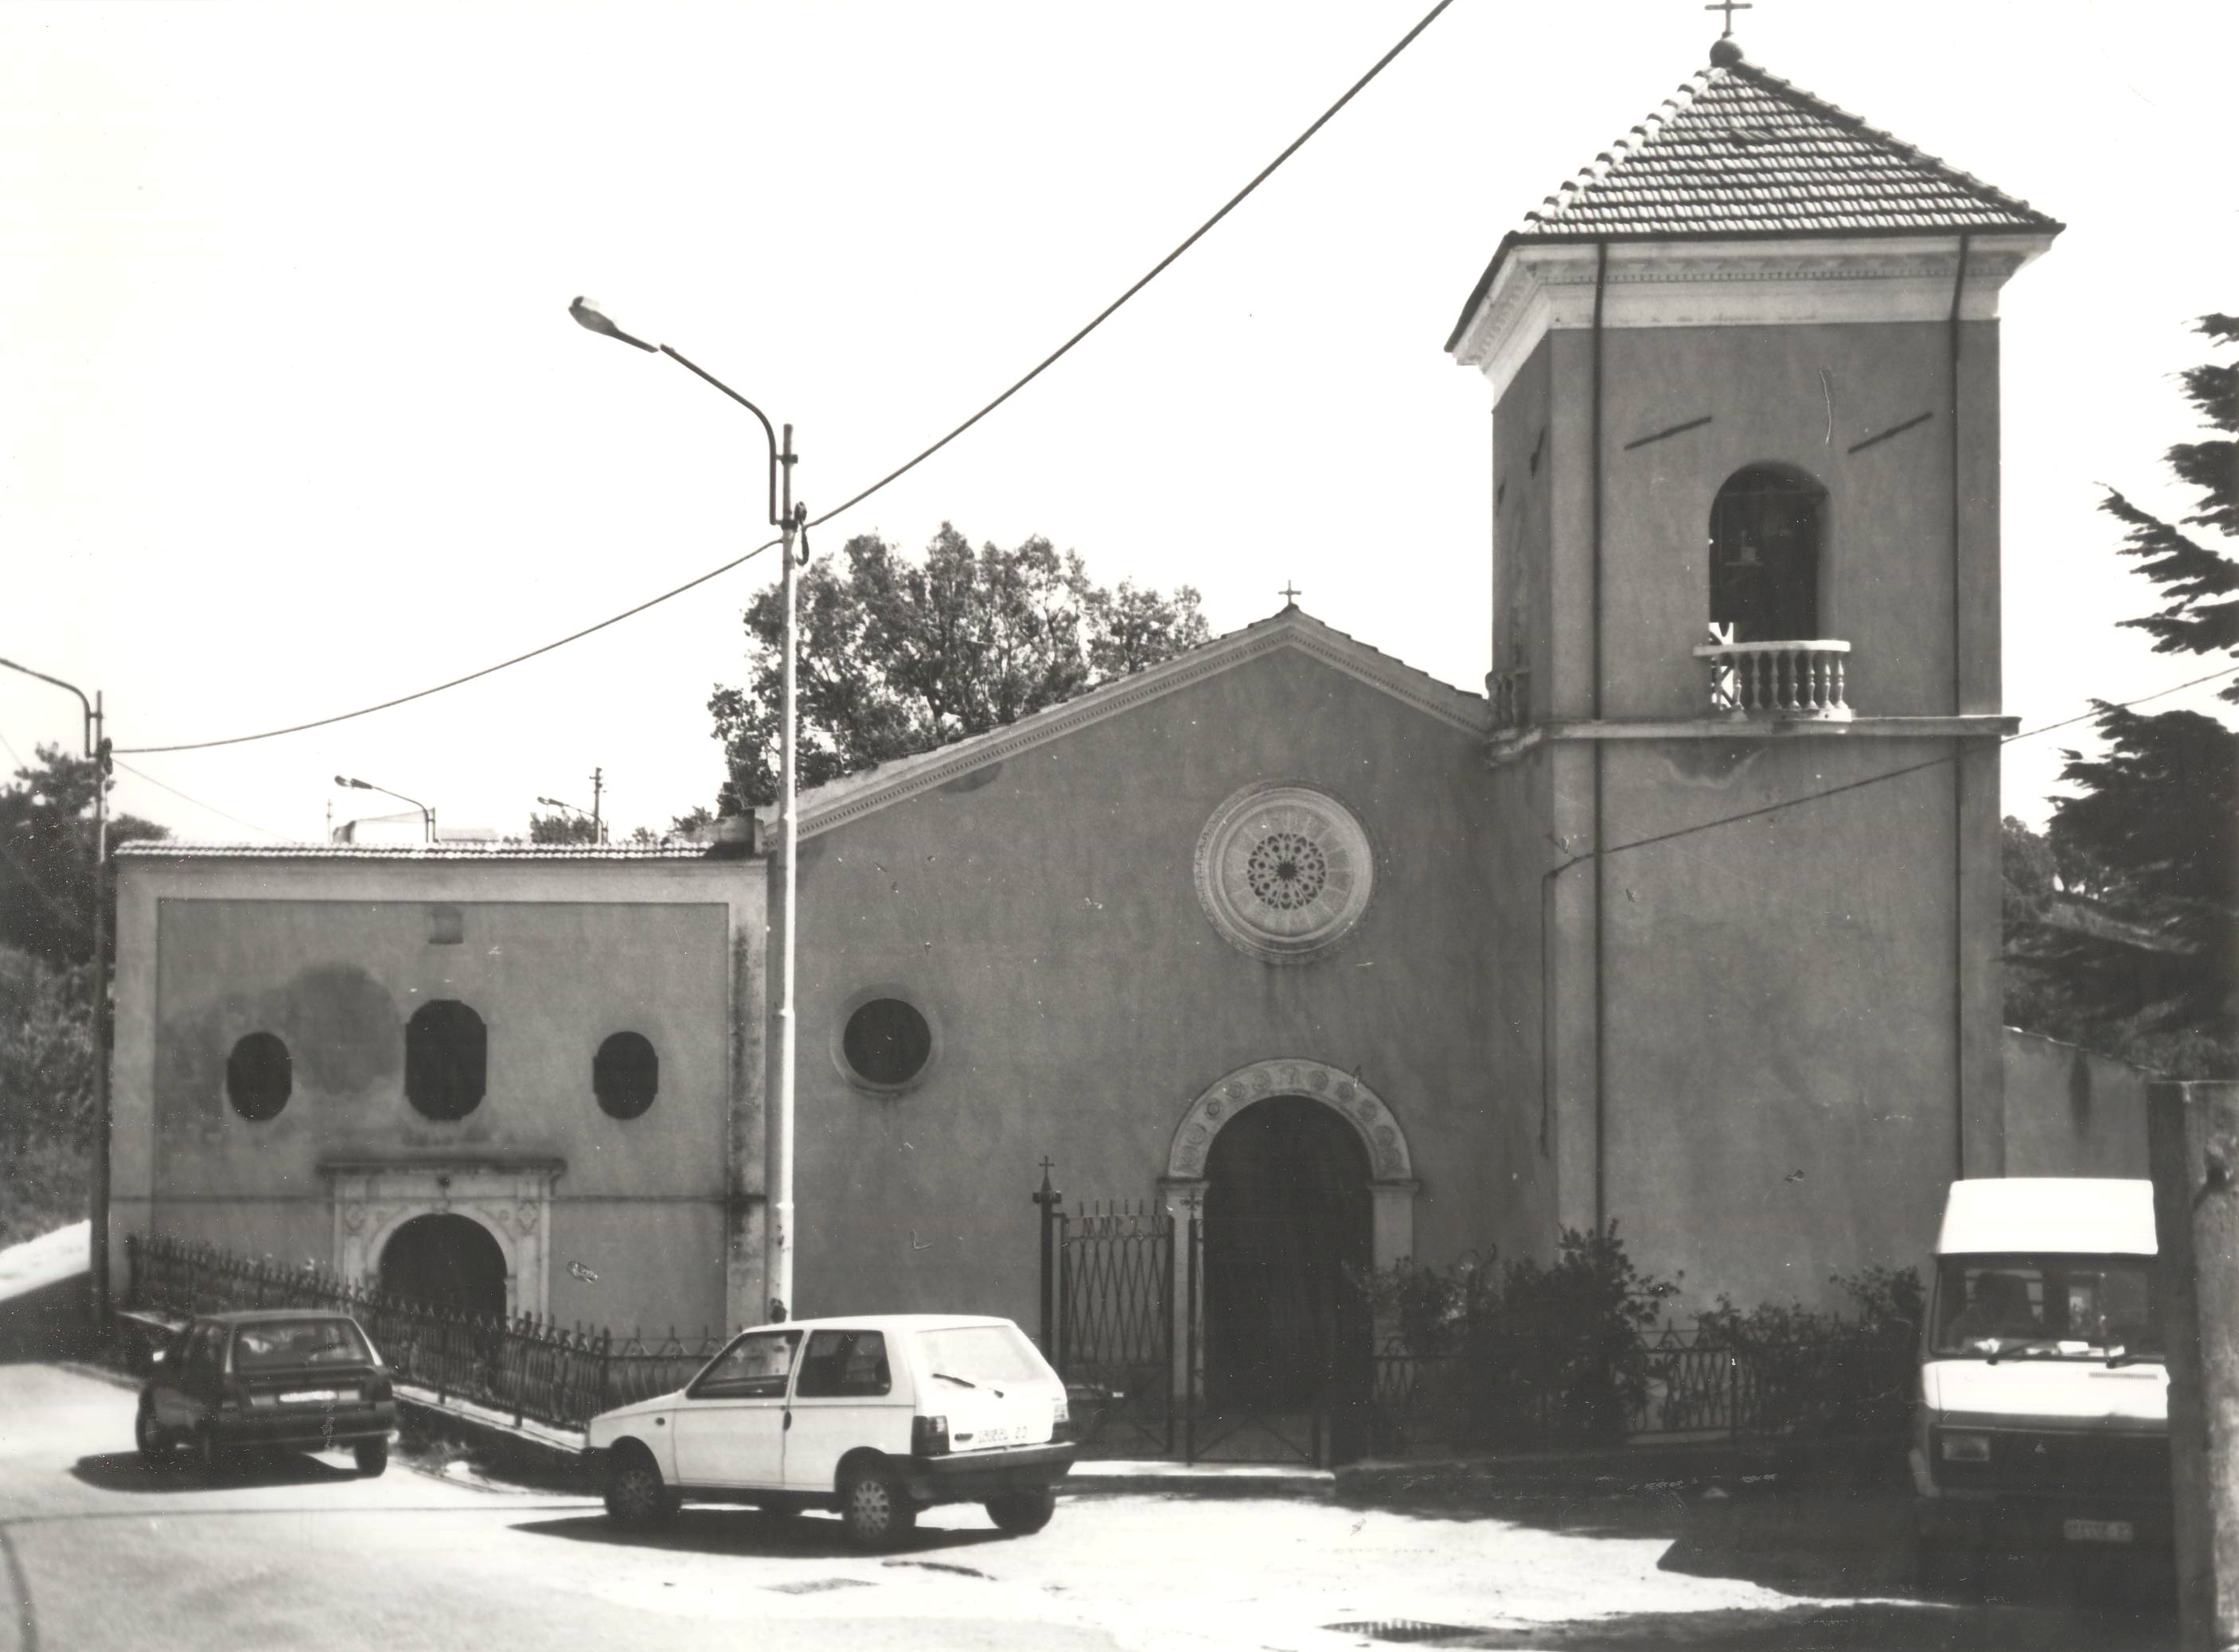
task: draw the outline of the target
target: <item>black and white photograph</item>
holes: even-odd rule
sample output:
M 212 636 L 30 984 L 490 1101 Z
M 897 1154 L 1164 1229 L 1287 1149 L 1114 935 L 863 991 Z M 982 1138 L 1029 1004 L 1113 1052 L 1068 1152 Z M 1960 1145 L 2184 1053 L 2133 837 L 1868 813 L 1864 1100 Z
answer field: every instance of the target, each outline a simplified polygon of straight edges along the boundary
M 2202 1652 L 2239 1645 L 2239 197 L 2229 123 L 2239 10 L 2181 0 L 1875 8 L 1811 0 L 13 0 L 0 10 L 0 1651 L 787 1647 L 807 1652 L 1366 1652 L 1397 1645 L 1558 1652 Z

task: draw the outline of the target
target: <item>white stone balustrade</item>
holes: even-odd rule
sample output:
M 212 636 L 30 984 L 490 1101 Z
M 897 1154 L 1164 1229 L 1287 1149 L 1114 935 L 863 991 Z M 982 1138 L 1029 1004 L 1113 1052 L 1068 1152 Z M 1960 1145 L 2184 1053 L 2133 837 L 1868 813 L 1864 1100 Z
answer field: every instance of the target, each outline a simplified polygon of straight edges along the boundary
M 1843 721 L 1853 715 L 1844 699 L 1845 660 L 1851 645 L 1839 640 L 1714 642 L 1692 650 L 1708 667 L 1711 712 L 1738 720 L 1778 716 Z

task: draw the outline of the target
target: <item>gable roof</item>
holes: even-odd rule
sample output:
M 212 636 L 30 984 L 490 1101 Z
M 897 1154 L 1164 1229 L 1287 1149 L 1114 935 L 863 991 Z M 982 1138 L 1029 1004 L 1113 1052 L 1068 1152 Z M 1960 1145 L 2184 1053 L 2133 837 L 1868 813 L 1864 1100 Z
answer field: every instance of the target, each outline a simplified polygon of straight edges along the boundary
M 1299 650 L 1464 733 L 1481 737 L 1490 732 L 1489 702 L 1482 696 L 1453 687 L 1320 621 L 1292 605 L 1262 620 L 1209 640 L 1155 666 L 1111 680 L 996 729 L 839 778 L 800 796 L 798 834 L 805 839 L 947 783 L 973 770 L 1052 741 L 1269 654 L 1286 648 Z M 774 828 L 775 809 L 767 806 L 759 813 Z
M 1505 235 L 1445 345 L 1452 350 L 1512 247 L 1525 243 L 1832 236 L 1849 237 L 1951 233 L 2053 235 L 2065 227 L 2049 216 L 1745 61 L 1733 41 L 1715 43 L 1711 63 Z

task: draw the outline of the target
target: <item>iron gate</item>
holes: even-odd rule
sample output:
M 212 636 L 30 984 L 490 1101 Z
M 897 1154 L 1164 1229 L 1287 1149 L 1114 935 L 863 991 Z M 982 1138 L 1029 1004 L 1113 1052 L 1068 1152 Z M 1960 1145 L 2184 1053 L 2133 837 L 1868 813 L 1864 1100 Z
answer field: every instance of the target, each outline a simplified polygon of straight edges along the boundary
M 1284 1407 L 1221 1392 L 1207 1380 L 1203 1214 L 1193 1199 L 1179 1217 L 1153 1201 L 1085 1201 L 1066 1212 L 1045 1160 L 1041 1187 L 1033 1198 L 1040 1210 L 1040 1344 L 1067 1385 L 1084 1458 L 1180 1457 L 1185 1461 L 1325 1463 L 1358 1454 L 1348 1418 L 1366 1416 L 1365 1386 L 1354 1407 L 1343 1383 L 1326 1384 L 1306 1402 Z

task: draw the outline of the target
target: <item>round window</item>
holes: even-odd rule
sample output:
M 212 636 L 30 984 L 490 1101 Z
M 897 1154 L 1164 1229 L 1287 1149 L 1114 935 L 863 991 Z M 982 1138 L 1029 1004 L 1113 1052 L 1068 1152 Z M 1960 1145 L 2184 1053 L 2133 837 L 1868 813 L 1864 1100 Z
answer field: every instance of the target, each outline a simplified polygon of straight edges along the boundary
M 593 1066 L 593 1091 L 602 1111 L 619 1120 L 639 1118 L 648 1109 L 658 1091 L 659 1064 L 656 1052 L 648 1039 L 634 1032 L 622 1032 L 605 1038 L 595 1053 Z
M 1199 839 L 1194 868 L 1200 901 L 1213 925 L 1237 948 L 1268 962 L 1296 962 L 1312 958 L 1340 941 L 1358 922 L 1368 903 L 1373 882 L 1373 856 L 1365 831 L 1349 810 L 1325 793 L 1292 785 L 1258 785 L 1237 792 L 1215 811 Z
M 270 1032 L 258 1032 L 243 1036 L 233 1047 L 226 1065 L 226 1087 L 229 1102 L 240 1116 L 251 1122 L 266 1122 L 280 1114 L 292 1093 L 292 1059 L 284 1041 Z
M 856 1008 L 847 1019 L 841 1039 L 841 1053 L 848 1069 L 861 1083 L 880 1089 L 900 1089 L 920 1077 L 932 1056 L 933 1032 L 924 1015 L 912 1004 L 898 998 L 882 997 L 871 999 Z

